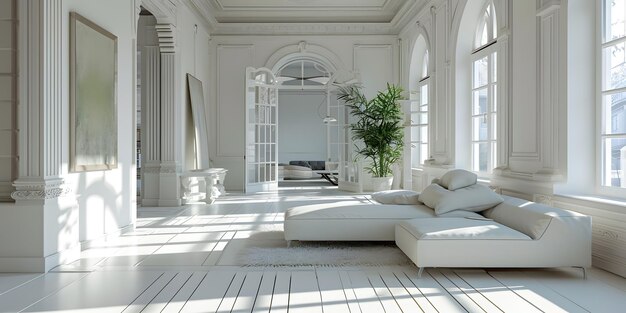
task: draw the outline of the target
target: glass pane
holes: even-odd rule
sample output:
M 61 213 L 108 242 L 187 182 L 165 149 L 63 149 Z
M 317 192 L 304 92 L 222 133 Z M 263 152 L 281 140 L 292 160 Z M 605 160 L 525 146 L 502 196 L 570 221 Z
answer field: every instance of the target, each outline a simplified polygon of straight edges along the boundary
M 266 157 L 265 149 L 265 145 L 263 144 L 259 144 L 259 162 L 265 162 L 265 155 Z
M 493 104 L 492 108 L 492 112 L 496 112 L 497 110 L 498 99 L 497 96 L 497 84 L 494 84 L 492 87 L 492 100 Z
M 497 138 L 497 114 L 491 114 L 491 119 L 492 125 L 491 129 L 492 131 L 492 135 L 491 139 L 494 140 L 498 139 Z
M 420 96 L 421 98 L 420 103 L 421 105 L 428 104 L 428 85 L 423 85 L 422 87 L 421 85 Z
M 603 185 L 606 186 L 619 187 L 626 188 L 625 172 L 626 168 L 626 138 L 605 138 L 603 142 Z
M 497 142 L 493 141 L 492 143 L 491 141 L 491 164 L 494 164 L 491 166 L 495 167 L 496 162 L 497 158 Z M 491 172 L 491 169 L 488 170 Z
M 420 155 L 421 153 L 420 159 L 420 163 L 423 164 L 425 160 L 429 158 L 428 144 L 427 143 L 423 143 L 422 145 L 421 143 Z
M 488 110 L 487 104 L 488 96 L 487 92 L 487 88 L 484 88 L 479 90 L 473 91 L 473 104 L 472 115 L 475 115 L 487 113 L 487 108 Z
M 495 52 L 493 53 L 492 54 L 492 61 L 491 59 L 492 65 L 492 81 L 495 82 L 497 81 L 497 53 Z
M 428 126 L 422 126 L 420 130 L 420 141 L 424 143 L 424 142 L 428 142 Z
M 422 113 L 418 114 L 420 115 L 419 122 L 421 124 L 428 124 L 428 114 L 426 111 L 426 113 Z
M 476 88 L 486 85 L 488 82 L 488 56 L 478 60 L 474 62 L 473 71 L 473 87 Z
M 411 128 L 411 141 L 418 141 L 419 139 L 419 127 L 415 126 L 414 126 L 412 127 Z
M 626 47 L 626 43 L 621 43 L 617 44 L 603 49 L 604 78 L 603 82 L 604 86 L 604 90 L 614 89 L 626 86 L 626 55 L 625 51 Z
M 411 116 L 411 124 L 419 124 L 421 120 L 421 115 L 424 115 L 420 113 L 412 113 Z
M 411 101 L 411 107 L 410 109 L 413 113 L 414 112 L 418 111 L 420 106 L 420 102 L 419 99 L 418 99 Z
M 609 95 L 604 96 L 603 110 L 604 116 L 604 128 L 603 130 L 605 134 L 619 134 L 626 133 L 626 92 L 620 93 Z
M 487 120 L 486 116 L 479 116 L 477 117 L 473 117 L 472 120 L 472 140 L 475 141 L 484 141 L 489 139 L 488 136 L 488 127 Z
M 415 168 L 415 167 L 419 167 L 421 163 L 420 162 L 420 144 L 416 143 L 412 143 L 411 146 L 411 166 Z
M 476 143 L 472 145 L 472 170 L 477 171 L 483 172 L 487 172 L 488 170 L 489 147 L 489 143 Z
M 625 0 L 604 0 L 605 8 L 605 21 L 604 25 L 605 33 L 605 42 L 609 41 L 623 37 L 626 33 L 625 31 L 626 27 L 625 20 Z

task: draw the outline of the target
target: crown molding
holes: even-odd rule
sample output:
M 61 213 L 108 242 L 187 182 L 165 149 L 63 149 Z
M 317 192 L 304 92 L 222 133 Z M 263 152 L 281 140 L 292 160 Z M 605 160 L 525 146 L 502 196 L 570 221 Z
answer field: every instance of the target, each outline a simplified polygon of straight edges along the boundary
M 213 31 L 219 23 L 216 19 L 212 13 L 214 10 L 210 4 L 209 5 L 210 1 L 202 0 L 185 0 L 184 2 L 190 10 L 199 16 L 209 32 Z
M 391 35 L 396 34 L 390 23 L 219 23 L 214 30 L 213 35 L 351 35 Z
M 409 0 L 405 2 L 397 12 L 390 22 L 372 23 L 310 23 L 306 22 L 300 23 L 220 23 L 212 12 L 218 10 L 213 1 L 201 0 L 176 0 L 184 2 L 190 9 L 195 11 L 202 16 L 212 35 L 329 35 L 397 35 L 409 25 L 420 14 L 435 1 L 431 0 Z M 167 2 L 170 0 L 144 0 L 144 2 Z
M 142 0 L 141 5 L 147 9 L 156 18 L 159 23 L 176 24 L 176 8 L 180 5 L 182 1 L 190 1 L 188 0 Z

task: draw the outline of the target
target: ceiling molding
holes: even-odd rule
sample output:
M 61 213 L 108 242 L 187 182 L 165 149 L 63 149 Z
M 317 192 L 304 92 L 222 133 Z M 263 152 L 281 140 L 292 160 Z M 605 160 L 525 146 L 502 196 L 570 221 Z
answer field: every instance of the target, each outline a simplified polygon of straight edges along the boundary
M 156 18 L 159 23 L 176 24 L 176 9 L 180 4 L 182 0 L 142 0 L 141 5 L 149 11 Z
M 314 4 L 307 0 L 270 0 L 260 3 L 256 0 L 229 0 L 226 5 L 223 0 L 143 0 L 153 2 L 184 1 L 193 10 L 203 17 L 212 35 L 323 35 L 327 34 L 338 35 L 397 35 L 411 23 L 433 0 L 345 0 L 341 1 L 333 0 L 321 1 Z M 237 16 L 234 20 L 255 20 L 255 22 L 220 22 L 220 16 L 224 16 L 225 12 Z M 312 21 L 317 17 L 316 13 L 324 12 L 324 17 L 328 22 Z M 283 23 L 280 18 L 272 18 L 272 14 L 280 16 L 284 19 L 293 19 Z M 356 6 L 364 15 L 359 15 L 353 12 Z M 298 16 L 288 18 L 284 16 L 291 16 L 297 12 Z M 356 21 L 366 19 L 373 20 L 368 22 Z M 251 19 L 247 14 L 254 14 L 255 18 Z M 367 14 L 378 14 L 375 18 Z M 386 16 L 390 11 L 392 15 Z M 350 15 L 344 14 L 351 11 Z
M 213 35 L 322 35 L 326 34 L 339 35 L 357 34 L 362 35 L 384 35 L 395 34 L 393 29 L 389 23 L 220 23 L 215 29 Z
M 186 0 L 185 3 L 190 10 L 199 17 L 209 32 L 211 32 L 215 29 L 218 24 L 217 20 L 216 20 L 212 14 L 212 9 L 208 3 L 208 1 L 202 0 Z

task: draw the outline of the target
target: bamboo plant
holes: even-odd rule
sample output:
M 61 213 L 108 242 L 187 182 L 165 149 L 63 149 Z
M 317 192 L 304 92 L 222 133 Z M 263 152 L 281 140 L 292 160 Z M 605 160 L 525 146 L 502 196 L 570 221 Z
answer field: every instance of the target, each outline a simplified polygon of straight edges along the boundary
M 338 98 L 343 101 L 349 109 L 351 114 L 356 120 L 350 127 L 355 145 L 356 152 L 365 158 L 371 160 L 371 165 L 365 168 L 375 177 L 387 177 L 392 175 L 392 165 L 402 157 L 404 132 L 402 123 L 403 119 L 402 109 L 399 101 L 404 99 L 401 94 L 402 88 L 388 83 L 386 90 L 379 92 L 372 100 L 367 100 L 362 91 L 360 86 L 356 85 L 343 86 L 339 88 Z

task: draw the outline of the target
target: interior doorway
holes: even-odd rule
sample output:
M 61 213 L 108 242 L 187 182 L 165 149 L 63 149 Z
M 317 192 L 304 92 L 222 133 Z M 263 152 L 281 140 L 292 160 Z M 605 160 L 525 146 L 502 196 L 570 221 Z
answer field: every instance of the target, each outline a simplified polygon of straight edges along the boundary
M 334 72 L 320 61 L 312 58 L 302 58 L 292 60 L 275 70 L 277 80 L 279 84 L 278 93 L 279 112 L 278 117 L 278 140 L 279 186 L 284 187 L 334 187 L 338 173 L 339 155 L 341 139 L 339 121 L 343 119 L 343 111 L 339 108 L 334 81 Z

